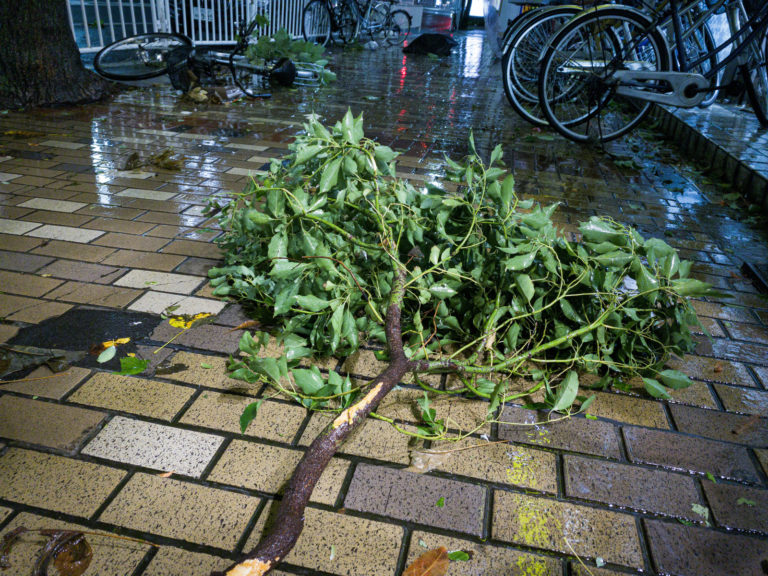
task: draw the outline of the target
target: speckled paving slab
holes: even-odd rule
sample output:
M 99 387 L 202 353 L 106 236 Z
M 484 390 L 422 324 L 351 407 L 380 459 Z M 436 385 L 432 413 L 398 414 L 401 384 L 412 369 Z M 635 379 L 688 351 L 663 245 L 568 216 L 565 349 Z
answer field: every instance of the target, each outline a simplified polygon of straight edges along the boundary
M 199 477 L 206 468 L 223 441 L 223 437 L 153 423 L 116 416 L 104 428 L 84 449 L 83 453 L 92 456 L 177 474 Z

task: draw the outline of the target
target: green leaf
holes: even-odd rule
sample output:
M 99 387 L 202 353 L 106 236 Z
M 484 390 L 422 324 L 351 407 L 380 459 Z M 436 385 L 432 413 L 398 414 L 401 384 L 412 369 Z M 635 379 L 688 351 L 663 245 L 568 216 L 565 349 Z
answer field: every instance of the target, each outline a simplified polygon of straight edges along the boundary
M 645 378 L 642 378 L 646 391 L 652 396 L 656 398 L 666 399 L 670 399 L 671 397 L 664 388 L 657 380 L 643 377 Z
M 240 425 L 241 433 L 244 434 L 249 424 L 256 418 L 258 410 L 264 400 L 258 400 L 258 401 L 250 403 L 244 410 L 240 417 Z
M 203 362 L 201 362 L 200 365 L 201 368 L 206 369 L 212 369 L 213 367 L 211 364 Z
M 108 347 L 100 353 L 97 359 L 97 363 L 105 363 L 111 360 L 115 357 L 117 349 L 115 345 Z
M 572 405 L 576 398 L 578 391 L 579 380 L 577 372 L 570 370 L 558 386 L 557 393 L 554 400 L 553 411 L 563 411 L 567 409 Z
M 534 285 L 530 277 L 526 274 L 519 274 L 515 276 L 515 280 L 520 292 L 524 295 L 528 302 L 530 302 L 535 294 L 535 290 Z
M 717 483 L 716 479 L 712 473 L 708 472 L 705 473 L 706 478 L 712 482 L 713 483 Z
M 294 162 L 294 166 L 305 163 L 316 156 L 321 152 L 327 148 L 323 145 L 318 144 L 316 145 L 312 145 L 304 146 L 297 150 L 296 155 Z
M 695 297 L 704 296 L 710 293 L 711 285 L 696 279 L 688 278 L 684 279 L 672 280 L 672 287 L 680 296 L 689 297 Z M 682 262 L 680 267 L 682 270 Z
M 739 505 L 744 505 L 749 507 L 753 507 L 756 506 L 756 502 L 752 500 L 742 497 L 741 497 L 737 499 L 736 504 Z
M 443 497 L 441 497 L 437 500 L 436 505 L 437 507 L 442 508 L 445 506 L 445 498 Z
M 621 251 L 615 251 L 603 254 L 602 254 L 594 258 L 601 266 L 612 268 L 622 268 L 631 262 L 634 258 L 632 253 Z
M 120 358 L 120 371 L 115 373 L 121 375 L 133 375 L 141 373 L 145 371 L 149 364 L 150 361 L 129 356 L 128 357 Z
M 580 225 L 579 229 L 585 241 L 596 243 L 609 242 L 617 246 L 627 246 L 627 238 L 626 234 L 621 228 L 606 220 L 593 216 L 589 221 Z
M 672 370 L 668 369 L 659 373 L 658 376 L 663 384 L 672 389 L 677 390 L 686 388 L 692 385 L 692 380 L 685 374 L 677 370 Z
M 274 235 L 270 241 L 268 248 L 268 257 L 271 259 L 287 258 L 287 245 L 288 243 L 286 234 L 283 232 Z
M 317 312 L 330 306 L 330 302 L 312 295 L 297 295 L 295 298 L 295 302 L 303 308 L 312 312 Z
M 575 310 L 570 303 L 566 298 L 561 298 L 559 302 L 564 315 L 568 319 L 572 321 L 581 324 L 585 324 L 584 320 Z
M 433 295 L 440 299 L 450 298 L 450 297 L 455 295 L 457 291 L 444 283 L 440 283 L 429 287 L 429 292 Z
M 315 367 L 315 370 L 297 369 L 292 369 L 291 372 L 297 385 L 305 394 L 310 396 L 314 394 L 324 386 L 324 382 L 319 372 Z
M 471 559 L 470 555 L 466 552 L 462 550 L 455 550 L 457 551 L 452 551 L 448 553 L 449 560 L 454 561 L 468 561 Z
M 535 259 L 537 252 L 534 248 L 531 252 L 508 259 L 505 264 L 505 270 L 510 271 L 521 271 L 526 269 L 531 266 Z
M 319 185 L 319 193 L 323 194 L 326 193 L 334 187 L 337 183 L 339 170 L 342 160 L 341 158 L 337 158 L 329 163 L 323 170 Z

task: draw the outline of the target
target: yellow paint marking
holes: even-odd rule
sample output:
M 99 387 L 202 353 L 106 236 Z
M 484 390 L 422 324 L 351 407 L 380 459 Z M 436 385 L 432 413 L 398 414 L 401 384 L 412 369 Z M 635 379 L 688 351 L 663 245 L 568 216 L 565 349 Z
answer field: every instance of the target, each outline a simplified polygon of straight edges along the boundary
M 273 563 L 269 562 L 266 562 L 256 559 L 250 559 L 242 562 L 229 571 L 228 571 L 226 576 L 261 576 L 267 573 Z
M 351 424 L 358 412 L 368 406 L 384 385 L 384 382 L 379 382 L 367 393 L 365 397 L 355 404 L 342 412 L 334 421 L 331 428 L 335 429 L 346 423 Z

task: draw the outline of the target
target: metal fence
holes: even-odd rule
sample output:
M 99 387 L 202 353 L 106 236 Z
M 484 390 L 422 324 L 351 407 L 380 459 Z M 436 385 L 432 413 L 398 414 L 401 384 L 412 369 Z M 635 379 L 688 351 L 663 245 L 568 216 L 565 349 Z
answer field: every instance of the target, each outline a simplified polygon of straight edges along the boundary
M 271 35 L 283 27 L 294 37 L 301 36 L 301 16 L 305 0 L 69 0 L 69 21 L 81 52 L 96 52 L 104 46 L 127 36 L 151 32 L 177 32 L 189 36 L 197 44 L 234 44 L 239 21 L 249 21 L 259 13 L 268 16 L 269 24 L 258 31 L 262 34 Z

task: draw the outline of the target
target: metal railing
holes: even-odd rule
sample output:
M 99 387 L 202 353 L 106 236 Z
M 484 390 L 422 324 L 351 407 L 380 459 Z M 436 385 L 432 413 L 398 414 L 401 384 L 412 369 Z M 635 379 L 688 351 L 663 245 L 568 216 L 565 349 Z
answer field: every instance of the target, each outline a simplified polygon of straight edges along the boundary
M 94 52 L 111 43 L 127 36 L 151 32 L 178 32 L 189 36 L 197 44 L 232 44 L 236 42 L 235 37 L 238 23 L 242 20 L 249 21 L 259 13 L 268 16 L 269 24 L 258 31 L 262 34 L 272 35 L 283 27 L 294 37 L 301 37 L 301 17 L 305 0 L 68 0 L 70 25 L 81 52 Z

